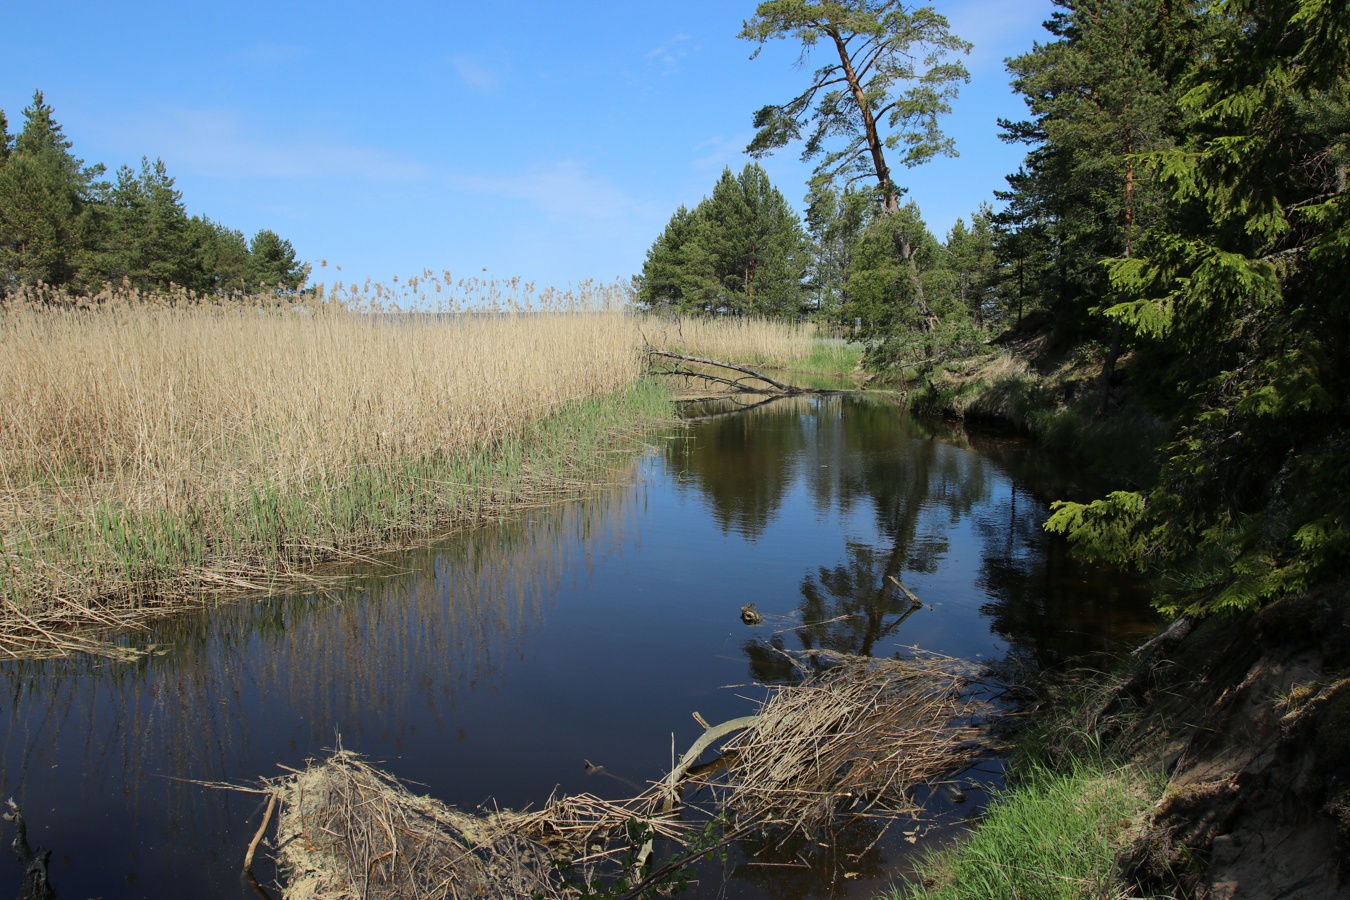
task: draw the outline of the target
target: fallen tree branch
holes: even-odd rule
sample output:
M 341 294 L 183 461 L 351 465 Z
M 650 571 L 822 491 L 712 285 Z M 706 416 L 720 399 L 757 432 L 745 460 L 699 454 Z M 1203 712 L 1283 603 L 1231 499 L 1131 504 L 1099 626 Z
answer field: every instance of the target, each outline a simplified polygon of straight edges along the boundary
M 723 368 L 737 371 L 763 381 L 785 394 L 793 394 L 802 393 L 803 389 L 782 383 L 750 368 L 727 362 L 705 358 L 691 356 L 649 348 L 648 354 L 697 364 Z M 683 373 L 679 374 L 698 374 L 698 373 Z M 713 377 L 711 380 L 720 380 Z
M 708 747 L 718 740 L 751 727 L 758 721 L 758 714 L 732 719 L 707 729 L 693 744 L 659 786 L 664 796 L 663 806 L 665 812 L 671 812 L 678 798 L 679 786 L 690 768 Z
M 658 375 L 698 378 L 707 381 L 724 385 L 744 393 L 761 394 L 765 393 L 765 389 L 748 386 L 743 383 L 746 379 L 733 380 L 710 374 L 677 368 L 671 369 L 652 369 L 649 374 Z

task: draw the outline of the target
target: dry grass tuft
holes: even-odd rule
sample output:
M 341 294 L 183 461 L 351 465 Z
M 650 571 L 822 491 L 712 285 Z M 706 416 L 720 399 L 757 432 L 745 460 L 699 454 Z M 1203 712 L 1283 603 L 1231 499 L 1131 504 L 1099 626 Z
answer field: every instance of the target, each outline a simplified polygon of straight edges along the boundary
M 778 687 L 762 706 L 755 724 L 732 743 L 736 753 L 721 803 L 734 813 L 735 821 L 799 831 L 811 837 L 839 821 L 874 814 L 916 814 L 919 810 L 909 791 L 916 785 L 931 783 L 966 765 L 980 749 L 972 720 L 981 707 L 965 693 L 964 664 L 938 655 L 905 660 L 840 657 L 834 667 L 802 684 Z
M 669 817 L 653 815 L 651 803 L 641 800 L 622 805 L 584 794 L 556 799 L 534 812 L 493 811 L 478 815 L 463 813 L 430 798 L 415 796 L 400 783 L 354 754 L 340 750 L 322 762 L 311 762 L 305 770 L 268 784 L 282 807 L 277 832 L 278 862 L 285 879 L 285 896 L 291 900 L 419 897 L 434 900 L 466 898 L 558 898 L 575 895 L 576 885 L 564 885 L 554 860 L 567 860 L 586 873 L 628 848 L 621 841 L 632 822 L 667 840 L 681 838 L 688 828 Z

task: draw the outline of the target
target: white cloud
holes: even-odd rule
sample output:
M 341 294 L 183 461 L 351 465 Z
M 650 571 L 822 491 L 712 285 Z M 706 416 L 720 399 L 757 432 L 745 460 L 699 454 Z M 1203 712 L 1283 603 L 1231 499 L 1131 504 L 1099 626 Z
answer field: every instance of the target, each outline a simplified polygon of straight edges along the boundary
M 125 158 L 134 159 L 147 152 L 163 157 L 171 174 L 215 178 L 249 184 L 265 178 L 278 182 L 277 193 L 288 197 L 296 192 L 283 182 L 341 181 L 340 192 L 359 184 L 379 184 L 400 188 L 414 187 L 419 195 L 430 197 L 438 192 L 451 191 L 491 198 L 493 203 L 509 204 L 538 220 L 587 229 L 613 238 L 647 226 L 664 214 L 656 205 L 627 192 L 608 177 L 592 172 L 580 161 L 568 159 L 532 163 L 509 169 L 503 163 L 477 168 L 402 155 L 393 150 L 350 143 L 315 132 L 279 133 L 257 126 L 231 110 L 163 108 L 134 115 L 110 114 L 99 123 L 105 144 L 120 147 Z
M 679 61 L 687 57 L 692 49 L 688 43 L 691 39 L 688 34 L 678 33 L 655 48 L 644 54 L 644 59 L 650 63 L 654 63 L 662 65 L 668 73 L 673 74 L 679 72 Z
M 326 140 L 312 132 L 280 133 L 243 120 L 230 110 L 169 108 L 145 111 L 140 115 L 109 118 L 100 123 L 107 143 L 123 147 L 125 156 L 133 159 L 145 154 L 164 158 L 171 173 L 188 172 L 214 177 L 257 179 L 352 178 L 379 181 L 401 181 L 427 177 L 430 168 L 418 161 L 405 159 L 382 149 Z
M 503 82 L 506 72 L 504 68 L 488 64 L 478 59 L 462 55 L 455 55 L 450 61 L 461 80 L 470 86 L 481 91 L 490 92 L 496 90 Z

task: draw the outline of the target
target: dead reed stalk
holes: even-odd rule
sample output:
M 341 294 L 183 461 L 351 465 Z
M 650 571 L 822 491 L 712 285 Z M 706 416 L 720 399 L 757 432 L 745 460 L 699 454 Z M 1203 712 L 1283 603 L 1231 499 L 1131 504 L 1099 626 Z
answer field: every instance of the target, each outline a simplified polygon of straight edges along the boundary
M 908 660 L 840 657 L 835 666 L 801 684 L 776 687 L 762 706 L 754 724 L 727 745 L 735 754 L 717 802 L 733 814 L 733 822 L 814 835 L 839 821 L 874 814 L 913 814 L 919 811 L 910 789 L 933 782 L 966 765 L 980 749 L 973 719 L 980 706 L 966 693 L 961 663 L 944 657 L 920 655 Z
M 610 802 L 588 794 L 550 798 L 539 810 L 520 812 L 493 810 L 471 815 L 412 794 L 395 779 L 342 749 L 325 760 L 263 785 L 281 805 L 276 845 L 287 898 L 480 897 L 566 897 L 615 877 L 640 874 L 650 859 L 653 839 L 682 843 L 688 851 L 672 865 L 680 869 L 717 844 L 690 842 L 695 829 L 670 803 L 686 773 L 683 767 L 635 798 Z M 751 832 L 790 834 L 796 830 L 817 841 L 859 817 L 920 813 L 911 789 L 940 779 L 967 764 L 979 750 L 973 719 L 979 708 L 965 693 L 964 665 L 943 656 L 920 656 L 906 661 L 837 657 L 832 668 L 798 685 L 777 687 L 756 715 L 710 729 L 709 734 L 742 733 L 723 745 L 732 762 L 723 779 L 696 781 L 711 788 L 712 815 L 723 816 L 724 842 Z M 657 869 L 639 884 L 657 881 L 669 866 Z M 685 758 L 697 757 L 703 740 Z
M 469 898 L 557 898 L 576 896 L 576 885 L 565 883 L 554 861 L 566 861 L 586 873 L 621 852 L 628 824 L 636 823 L 660 838 L 679 839 L 688 828 L 672 818 L 653 814 L 649 802 L 615 803 L 588 795 L 555 798 L 533 813 L 494 810 L 472 815 L 410 792 L 398 781 L 350 752 L 339 750 L 322 762 L 313 761 L 303 770 L 267 784 L 282 808 L 277 830 L 278 862 L 285 881 L 285 896 L 291 900 L 343 900 L 417 897 L 438 900 Z

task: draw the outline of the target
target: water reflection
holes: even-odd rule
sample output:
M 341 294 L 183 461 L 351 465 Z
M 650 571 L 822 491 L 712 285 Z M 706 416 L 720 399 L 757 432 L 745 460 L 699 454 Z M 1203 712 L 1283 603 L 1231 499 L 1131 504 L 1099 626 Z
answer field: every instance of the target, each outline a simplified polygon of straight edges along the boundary
M 62 894 L 109 896 L 106 873 L 124 871 L 126 886 L 146 880 L 135 873 L 151 870 L 163 896 L 234 894 L 234 862 L 255 801 L 245 796 L 202 789 L 201 781 L 240 783 L 294 765 L 338 741 L 390 755 L 425 753 L 428 740 L 441 747 L 466 742 L 485 717 L 460 708 L 519 658 L 563 585 L 588 578 L 595 560 L 609 557 L 635 516 L 634 469 L 609 492 L 576 503 L 537 511 L 517 524 L 467 534 L 439 548 L 405 556 L 392 565 L 371 565 L 334 591 L 269 598 L 170 619 L 136 640 L 163 652 L 130 665 L 81 658 L 0 666 L 0 683 L 10 701 L 0 757 L 0 788 L 29 808 L 35 834 L 65 834 L 42 842 L 68 852 Z M 90 827 L 110 820 L 131 825 L 81 839 Z M 456 802 L 474 804 L 488 795 L 465 784 Z M 463 763 L 494 771 L 469 751 Z
M 706 416 L 665 437 L 606 494 L 466 534 L 387 566 L 368 566 L 340 589 L 269 598 L 177 618 L 133 639 L 169 650 L 132 666 L 81 660 L 0 664 L 0 683 L 9 699 L 0 749 L 0 795 L 14 794 L 30 815 L 33 841 L 55 848 L 57 888 L 66 896 L 251 896 L 237 878 L 239 856 L 258 820 L 255 798 L 205 789 L 189 780 L 241 782 L 301 763 L 338 740 L 448 803 L 471 807 L 491 797 L 511 808 L 541 802 L 554 788 L 623 796 L 668 768 L 672 743 L 687 747 L 700 732 L 691 711 L 717 722 L 748 713 L 756 689 L 744 683 L 786 680 L 791 670 L 781 650 L 810 649 L 889 655 L 912 645 L 969 659 L 1021 654 L 1047 662 L 1103 650 L 1152 626 L 1145 597 L 1128 580 L 1080 566 L 1041 531 L 1046 499 L 1095 489 L 1081 474 L 1018 442 L 966 433 L 950 424 L 917 420 L 888 398 L 846 395 L 787 398 L 736 415 Z M 744 896 L 793 897 L 835 891 L 842 868 L 791 869 L 795 860 L 746 845 L 732 880 Z M 862 886 L 900 864 L 902 852 L 883 843 L 849 868 Z M 764 625 L 746 629 L 738 611 L 749 600 L 767 615 Z M 602 782 L 586 775 L 585 758 L 617 777 Z M 925 604 L 915 611 L 893 579 L 916 592 Z
M 789 647 L 871 655 L 917 611 L 896 582 L 919 583 L 960 559 L 974 563 L 973 543 L 979 541 L 977 577 L 963 591 L 1018 652 L 1044 665 L 1091 650 L 1112 651 L 1119 635 L 1144 633 L 1154 625 L 1152 614 L 1129 601 L 1143 590 L 1136 580 L 1092 569 L 1069 557 L 1062 543 L 1044 534 L 1045 497 L 1072 497 L 1089 492 L 1095 483 L 1076 468 L 1018 440 L 967 434 L 958 424 L 917 420 L 890 398 L 864 395 L 786 398 L 725 419 L 712 419 L 704 409 L 696 438 L 673 446 L 666 456 L 688 484 L 696 485 L 722 526 L 756 540 L 771 527 L 794 481 L 805 483 L 818 517 L 833 511 L 846 519 L 862 505 L 874 520 L 870 536 L 861 529 L 845 535 L 842 557 L 805 573 L 795 614 L 801 625 L 743 643 L 755 679 L 778 682 L 796 671 L 781 651 Z M 943 587 L 958 583 L 948 571 L 936 582 Z M 759 457 L 775 457 L 773 466 L 758 465 Z

